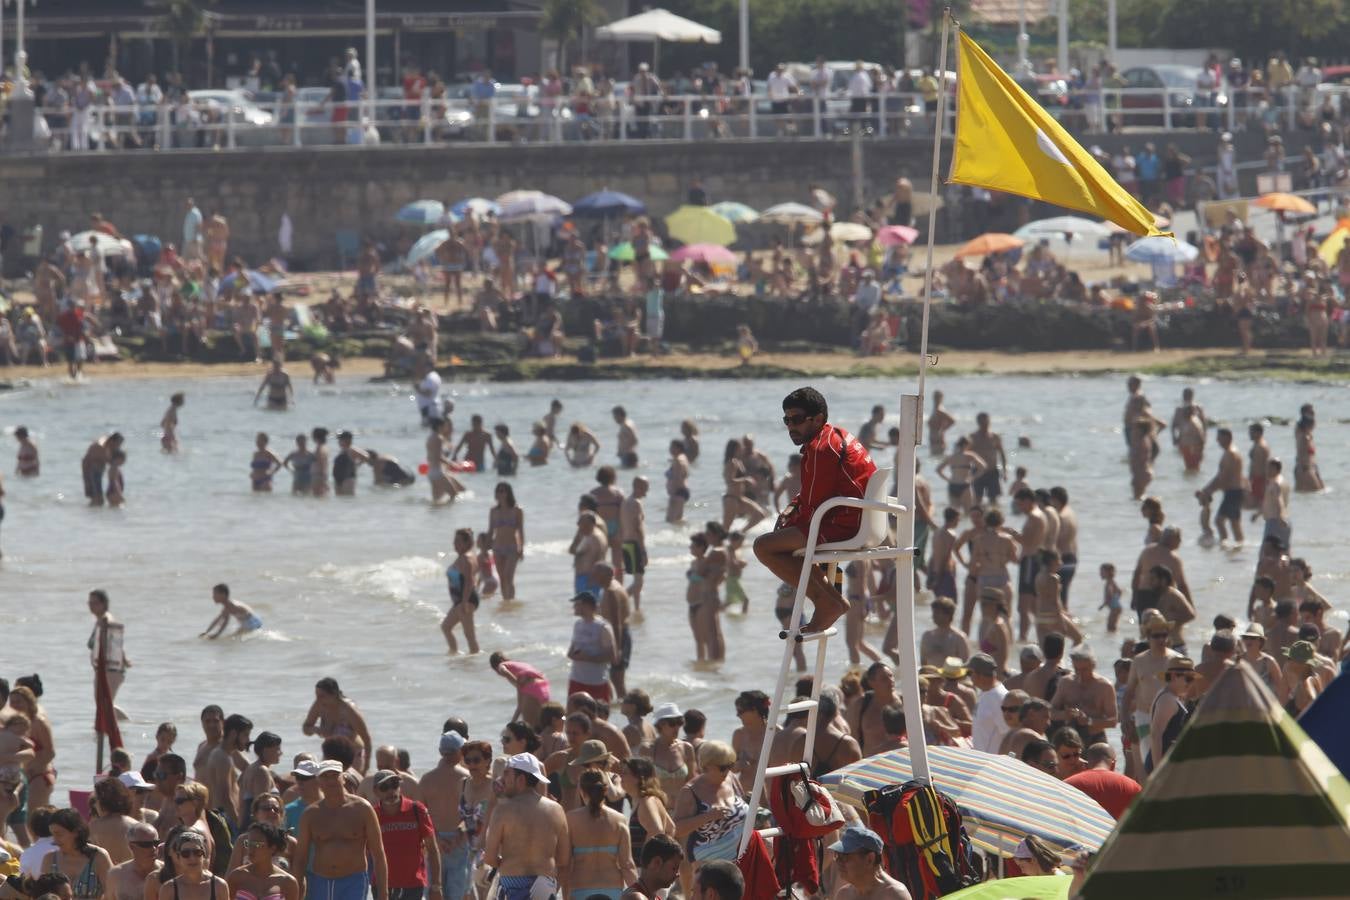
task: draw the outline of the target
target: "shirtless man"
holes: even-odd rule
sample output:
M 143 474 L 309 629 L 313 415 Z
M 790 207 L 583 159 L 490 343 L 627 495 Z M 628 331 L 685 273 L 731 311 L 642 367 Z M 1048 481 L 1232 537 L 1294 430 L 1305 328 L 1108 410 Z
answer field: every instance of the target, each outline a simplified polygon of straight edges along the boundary
M 85 495 L 89 500 L 91 506 L 99 507 L 104 505 L 104 473 L 113 453 L 122 449 L 124 440 L 119 431 L 99 438 L 89 445 L 82 460 L 82 471 Z
M 278 793 L 277 784 L 270 767 L 279 763 L 282 755 L 282 741 L 280 736 L 268 731 L 262 731 L 252 743 L 256 759 L 247 767 L 239 778 L 238 787 L 240 795 L 240 806 L 242 813 L 246 816 L 250 813 L 253 798 L 269 793 Z
M 548 900 L 559 893 L 558 876 L 570 867 L 572 851 L 565 813 L 560 805 L 538 793 L 537 786 L 548 781 L 541 765 L 533 754 L 524 753 L 509 757 L 502 778 L 502 799 L 496 804 L 487 833 L 484 849 L 484 863 L 499 872 L 499 895 L 502 900 Z
M 161 444 L 164 453 L 176 453 L 179 448 L 176 431 L 178 424 L 178 410 L 184 405 L 185 397 L 182 392 L 172 394 L 170 401 L 170 405 L 163 416 L 160 424 L 162 429 Z
M 1031 620 L 1031 610 L 1035 604 L 1036 592 L 1036 577 L 1039 572 L 1039 550 L 1044 547 L 1047 531 L 1047 518 L 1037 504 L 1035 494 L 1029 489 L 1022 489 L 1014 496 L 1014 504 L 1017 511 L 1025 516 L 1024 528 L 1017 536 L 1020 548 L 1017 613 L 1018 617 L 1018 641 L 1026 641 Z
M 958 598 L 956 578 L 956 557 L 953 550 L 958 538 L 956 531 L 960 518 L 960 511 L 948 506 L 943 512 L 943 526 L 933 533 L 927 564 L 927 587 L 937 597 L 944 597 L 954 600 Z
M 920 639 L 920 665 L 942 666 L 948 658 L 954 657 L 965 661 L 971 654 L 969 640 L 966 635 L 959 630 L 952 627 L 956 609 L 955 600 L 939 595 L 930 606 L 934 628 L 924 632 Z
M 224 723 L 224 713 L 220 706 L 211 704 L 203 708 L 200 714 L 200 722 L 204 737 L 197 747 L 193 762 L 193 780 L 204 783 L 206 779 L 206 762 L 212 752 L 220 743 L 223 737 Z
M 684 520 L 684 507 L 691 495 L 687 484 L 689 476 L 689 462 L 684 451 L 684 443 L 679 440 L 672 440 L 669 447 L 670 455 L 670 462 L 665 474 L 668 501 L 665 519 L 669 524 L 676 524 Z
M 623 571 L 632 577 L 628 590 L 635 611 L 640 610 L 640 600 L 647 558 L 644 499 L 649 489 L 649 481 L 639 475 L 632 480 L 632 492 L 622 503 L 620 509 L 620 538 L 622 542 Z
M 443 306 L 449 307 L 450 286 L 453 281 L 457 304 L 463 307 L 462 276 L 467 266 L 468 256 L 468 249 L 456 230 L 452 230 L 450 236 L 435 250 L 435 258 L 445 276 Z
M 625 497 L 622 491 L 616 487 L 617 473 L 613 466 L 605 465 L 596 470 L 597 486 L 590 490 L 589 496 L 595 500 L 597 514 L 604 528 L 604 535 L 616 570 L 622 571 L 624 564 L 621 541 L 621 512 Z
M 999 755 L 1011 755 L 1019 759 L 1024 747 L 1033 740 L 1045 740 L 1050 720 L 1050 704 L 1040 697 L 1032 696 L 1022 704 L 1018 714 L 1018 727 L 1006 735 L 999 749 Z
M 238 714 L 232 714 L 224 720 L 223 732 L 221 742 L 212 749 L 206 760 L 204 782 L 209 792 L 210 808 L 219 810 L 236 832 L 243 821 L 240 798 L 239 770 L 236 764 L 235 754 L 241 754 L 250 744 L 250 735 L 253 724 L 248 718 Z
M 1008 607 L 1013 605 L 1013 593 L 1007 567 L 1019 561 L 1019 542 L 1003 528 L 1004 520 L 1002 513 L 995 508 L 984 513 L 982 528 L 969 530 L 963 536 L 970 535 L 967 569 L 976 580 L 972 590 L 968 590 L 969 606 L 963 609 L 963 632 L 970 633 L 964 623 L 968 612 L 973 612 L 975 598 L 984 590 L 993 589 L 1001 592 Z M 959 537 L 955 551 L 959 555 L 962 540 Z
M 1203 410 L 1194 400 L 1194 391 L 1190 388 L 1185 388 L 1182 394 L 1182 404 L 1175 409 L 1170 428 L 1173 445 L 1177 447 L 1182 455 L 1186 473 L 1197 472 L 1201 462 L 1207 435 L 1207 428 Z
M 1190 600 L 1175 587 L 1173 573 L 1166 565 L 1155 565 L 1149 570 L 1150 584 L 1154 606 L 1170 626 L 1169 647 L 1184 656 L 1186 652 L 1184 625 L 1196 619 L 1196 610 Z
M 650 835 L 641 847 L 637 880 L 624 891 L 619 900 L 661 900 L 679 876 L 681 866 L 685 859 L 683 851 L 679 843 L 664 833 Z
M 882 405 L 873 405 L 869 419 L 859 428 L 857 435 L 858 440 L 869 450 L 886 448 L 887 444 L 879 440 L 877 430 L 885 418 L 885 411 Z
M 426 458 L 428 469 L 427 475 L 432 491 L 432 503 L 437 505 L 443 498 L 452 501 L 463 488 L 449 473 L 447 467 L 450 457 L 447 447 L 450 436 L 450 423 L 448 419 L 433 417 L 427 420 L 430 432 L 426 440 Z
M 775 471 L 772 462 L 764 452 L 756 447 L 753 435 L 746 434 L 742 438 L 742 462 L 748 475 L 753 481 L 752 493 L 756 502 L 763 506 L 767 506 L 775 486 Z
M 946 448 L 945 435 L 948 430 L 955 425 L 955 420 L 943 407 L 944 393 L 936 390 L 933 394 L 933 406 L 927 423 L 929 439 L 930 454 L 935 457 L 942 456 Z
M 621 697 L 626 693 L 624 673 L 630 663 L 632 655 L 632 634 L 628 625 L 631 615 L 630 595 L 616 577 L 613 567 L 602 561 L 595 564 L 591 571 L 591 580 L 598 595 L 598 615 L 609 623 L 614 636 L 616 661 L 610 665 L 610 679 L 614 687 L 614 696 Z
M 1115 687 L 1111 681 L 1096 672 L 1096 660 L 1090 648 L 1085 645 L 1070 651 L 1072 674 L 1059 679 L 1058 686 L 1051 703 L 1051 721 L 1053 727 L 1070 726 L 1079 733 L 1086 745 L 1105 742 L 1107 729 L 1117 725 L 1118 715 Z
M 974 480 L 973 487 L 975 502 L 990 506 L 996 503 L 1001 493 L 1001 480 L 1007 480 L 1007 461 L 1001 437 L 990 429 L 990 416 L 982 411 L 976 417 L 977 429 L 969 435 L 970 450 L 982 459 L 988 467 Z
M 549 412 L 544 415 L 542 421 L 545 427 L 548 438 L 550 442 L 555 448 L 560 443 L 557 434 L 557 421 L 563 410 L 563 404 L 558 399 L 553 399 L 550 404 Z
M 1165 565 L 1172 574 L 1175 586 L 1193 605 L 1193 597 L 1185 576 L 1183 563 L 1176 551 L 1181 546 L 1181 532 L 1179 528 L 1169 526 L 1163 529 L 1158 543 L 1147 545 L 1138 558 L 1131 582 L 1133 595 L 1131 605 L 1136 610 L 1140 609 L 1140 594 L 1147 596 L 1150 588 L 1147 578 L 1149 571 L 1156 565 Z
M 961 437 L 956 443 L 953 453 L 942 460 L 936 468 L 936 474 L 948 483 L 948 500 L 951 505 L 964 513 L 974 504 L 972 486 L 989 468 L 987 461 L 969 449 L 969 438 Z
M 420 797 L 431 817 L 441 854 L 442 890 L 445 900 L 453 897 L 462 899 L 470 886 L 471 861 L 473 856 L 471 842 L 464 831 L 460 803 L 470 773 L 462 763 L 462 750 L 467 740 L 458 731 L 446 730 L 439 739 L 439 760 L 434 768 L 423 775 L 419 783 Z
M 1217 433 L 1217 442 L 1222 450 L 1218 471 L 1214 477 L 1197 495 L 1206 500 L 1217 491 L 1222 492 L 1222 499 L 1214 516 L 1214 522 L 1222 542 L 1228 539 L 1228 527 L 1232 528 L 1233 538 L 1238 546 L 1243 542 L 1241 515 L 1244 492 L 1241 457 L 1233 442 L 1232 432 L 1226 428 L 1220 428 Z
M 590 592 L 594 594 L 594 587 L 591 583 L 591 574 L 596 564 L 605 559 L 608 549 L 608 543 L 603 532 L 599 526 L 599 518 L 594 512 L 586 511 L 579 515 L 577 523 L 577 531 L 569 547 L 569 552 L 574 558 L 574 593 Z
M 280 411 L 294 405 L 294 392 L 290 377 L 285 371 L 283 361 L 280 356 L 275 356 L 272 361 L 270 370 L 265 376 L 255 394 L 254 403 L 255 407 L 263 392 L 267 392 L 267 409 Z
M 613 418 L 618 426 L 617 445 L 617 454 L 621 468 L 636 468 L 638 464 L 637 446 L 639 441 L 636 431 L 623 406 L 615 406 L 612 411 Z
M 516 290 L 515 257 L 517 243 L 513 236 L 507 230 L 501 230 L 494 238 L 491 245 L 498 262 L 498 283 L 502 292 L 507 299 L 515 298 Z
M 1127 380 L 1128 397 L 1124 408 L 1123 423 L 1123 434 L 1127 448 L 1131 446 L 1131 437 L 1134 432 L 1133 427 L 1140 419 L 1145 418 L 1151 419 L 1161 428 L 1166 427 L 1166 423 L 1162 422 L 1152 415 L 1151 406 L 1147 398 L 1142 391 L 1142 381 L 1136 376 L 1130 376 Z
M 1054 539 L 1054 549 L 1060 553 L 1060 602 L 1064 605 L 1064 609 L 1069 609 L 1069 586 L 1073 581 L 1073 577 L 1079 568 L 1079 516 L 1069 503 L 1069 493 L 1061 487 L 1051 487 L 1050 492 L 1050 504 L 1060 516 L 1060 531 Z
M 1247 473 L 1250 499 L 1246 505 L 1259 508 L 1264 495 L 1268 462 L 1271 457 L 1271 449 L 1265 438 L 1263 425 L 1255 423 L 1249 426 L 1248 432 L 1252 443 L 1249 453 L 1249 461 Z
M 902 703 L 895 691 L 895 679 L 893 670 L 887 664 L 876 662 L 869 667 L 862 681 L 868 690 L 850 701 L 845 717 L 851 733 L 858 741 L 864 755 L 868 755 L 887 739 L 882 719 L 882 709 L 893 703 Z
M 298 835 L 292 858 L 292 874 L 296 875 L 307 900 L 365 900 L 373 892 L 375 900 L 389 900 L 387 863 L 378 819 L 372 806 L 361 798 L 347 793 L 343 780 L 343 764 L 335 760 L 325 760 L 318 765 L 318 781 L 322 795 L 319 802 L 305 809 L 301 815 Z M 373 860 L 374 880 L 373 886 L 367 860 Z
M 1141 749 L 1149 746 L 1154 701 L 1164 686 L 1158 675 L 1164 672 L 1170 660 L 1181 658 L 1179 654 L 1169 648 L 1170 628 L 1162 619 L 1152 619 L 1146 627 L 1148 649 L 1133 657 L 1121 707 L 1121 715 L 1130 714 L 1130 719 L 1122 722 L 1122 734 L 1129 742 L 1130 753 L 1137 760 L 1137 771 L 1142 771 L 1143 757 Z
M 138 822 L 128 828 L 127 837 L 132 855 L 130 859 L 113 867 L 108 873 L 103 900 L 144 900 L 146 880 L 160 869 L 161 863 L 157 851 L 160 845 L 160 837 L 154 826 L 143 822 Z
M 492 434 L 483 428 L 483 416 L 475 414 L 471 418 L 470 428 L 464 433 L 451 456 L 452 459 L 457 458 L 461 450 L 465 450 L 465 459 L 473 463 L 477 472 L 486 472 L 486 453 L 491 453 L 495 463 L 496 455 L 496 450 L 493 445 Z

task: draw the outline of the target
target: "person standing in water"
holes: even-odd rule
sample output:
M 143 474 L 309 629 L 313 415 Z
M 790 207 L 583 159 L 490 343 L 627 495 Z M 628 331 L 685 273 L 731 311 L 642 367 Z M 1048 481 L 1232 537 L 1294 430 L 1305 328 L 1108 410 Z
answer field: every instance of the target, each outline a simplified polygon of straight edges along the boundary
M 161 444 L 164 453 L 176 453 L 179 448 L 177 437 L 178 411 L 184 405 L 185 395 L 180 392 L 172 395 L 170 399 L 170 404 L 163 417 L 160 424 L 162 429 Z
M 623 406 L 615 406 L 612 411 L 613 418 L 618 426 L 617 447 L 617 454 L 621 468 L 636 468 L 638 464 L 638 435 Z
M 89 500 L 91 506 L 103 506 L 105 501 L 104 475 L 113 453 L 121 449 L 124 437 L 117 431 L 96 440 L 90 444 L 82 460 L 82 472 L 85 495 Z
M 365 900 L 373 891 L 375 900 L 389 900 L 387 864 L 378 818 L 371 805 L 359 797 L 347 793 L 343 780 L 343 764 L 330 759 L 319 763 L 317 779 L 322 793 L 320 801 L 305 809 L 301 815 L 296 847 L 292 859 L 300 862 L 307 861 L 301 882 L 307 900 Z M 374 879 L 372 883 L 368 859 L 373 861 Z
M 494 490 L 495 504 L 489 511 L 489 530 L 491 537 L 493 556 L 497 569 L 503 603 L 515 600 L 515 573 L 523 556 L 525 544 L 523 511 L 518 505 L 511 485 L 501 481 Z
M 564 454 L 567 460 L 573 467 L 582 468 L 590 466 L 600 448 L 600 443 L 594 434 L 584 425 L 578 422 L 570 427 L 564 447 Z
M 955 420 L 943 407 L 944 393 L 936 390 L 933 395 L 933 406 L 927 424 L 929 435 L 929 441 L 930 455 L 937 457 L 943 456 L 946 448 L 945 435 L 948 430 L 955 425 Z
M 472 553 L 474 546 L 474 535 L 472 529 L 460 528 L 454 533 L 453 546 L 456 556 L 446 571 L 451 607 L 440 624 L 451 654 L 459 653 L 454 631 L 456 624 L 462 628 L 470 654 L 477 654 L 479 650 L 474 623 L 474 614 L 479 606 L 477 562 Z
M 258 432 L 255 438 L 255 450 L 250 463 L 250 479 L 253 492 L 271 492 L 273 475 L 283 467 L 284 462 L 268 449 L 269 437 L 265 432 Z
M 493 430 L 497 440 L 497 450 L 494 458 L 496 471 L 499 476 L 507 477 L 517 474 L 520 459 L 519 454 L 509 435 L 509 429 L 507 425 L 499 423 L 495 425 Z
M 333 458 L 333 480 L 335 487 L 335 493 L 339 496 L 353 496 L 355 492 L 357 467 L 370 461 L 366 453 L 353 446 L 353 433 L 345 430 L 338 433 L 339 453 Z
M 492 453 L 495 462 L 497 454 L 492 441 L 492 435 L 484 429 L 482 415 L 472 415 L 470 429 L 463 434 L 452 455 L 452 459 L 458 457 L 461 450 L 465 450 L 465 459 L 473 463 L 477 472 L 485 471 L 486 458 L 485 453 Z
M 37 477 L 40 473 L 40 465 L 39 452 L 35 443 L 31 439 L 28 427 L 20 426 L 15 429 L 14 435 L 18 445 L 16 464 L 16 473 L 21 477 L 28 478 Z
M 794 585 L 802 575 L 802 561 L 793 555 L 805 546 L 810 525 L 817 508 L 829 498 L 840 496 L 861 498 L 876 467 L 867 451 L 850 433 L 828 423 L 828 406 L 824 397 L 812 387 L 795 390 L 782 401 L 784 425 L 793 444 L 802 448 L 802 491 L 793 499 L 773 530 L 755 539 L 754 555 L 780 580 Z M 828 628 L 849 609 L 849 604 L 818 567 L 809 572 L 806 592 L 816 609 L 801 631 L 814 632 Z M 823 542 L 845 540 L 855 535 L 861 524 L 860 510 L 839 506 L 823 516 L 818 539 Z
M 312 473 L 315 456 L 307 447 L 307 436 L 299 433 L 295 438 L 295 449 L 283 461 L 283 465 L 291 471 L 293 476 L 292 493 L 296 495 L 309 495 L 312 490 Z
M 329 492 L 329 458 L 326 443 L 329 431 L 325 428 L 317 427 L 312 430 L 311 435 L 314 445 L 313 455 L 314 455 L 311 471 L 311 489 L 314 497 L 326 497 Z
M 294 390 L 289 374 L 285 371 L 282 357 L 273 357 L 270 370 L 265 376 L 257 391 L 253 402 L 255 406 L 265 390 L 267 393 L 267 409 L 281 411 L 294 405 Z
M 690 462 L 687 456 L 685 443 L 677 439 L 670 442 L 670 463 L 665 473 L 668 502 L 665 518 L 668 523 L 675 524 L 683 521 L 685 504 L 689 501 L 691 494 L 687 484 L 689 475 Z
M 430 431 L 426 441 L 426 456 L 427 474 L 432 490 L 432 504 L 438 504 L 443 498 L 451 502 L 465 488 L 449 474 L 448 465 L 450 458 L 448 445 L 450 434 L 450 423 L 448 419 L 433 417 L 427 421 Z
M 262 622 L 248 605 L 232 601 L 228 584 L 221 583 L 214 586 L 212 590 L 212 600 L 222 608 L 215 618 L 199 636 L 214 640 L 222 635 L 232 617 L 238 621 L 240 627 L 235 631 L 236 636 L 262 628 Z
M 125 452 L 119 449 L 111 454 L 108 468 L 106 498 L 109 506 L 115 508 L 123 506 L 125 502 L 125 483 L 122 468 L 127 458 Z
M 620 508 L 620 535 L 623 566 L 621 572 L 625 572 L 632 577 L 628 590 L 635 610 L 640 610 L 640 601 L 647 559 L 644 500 L 649 488 L 649 481 L 639 475 L 632 480 L 632 494 L 622 501 Z

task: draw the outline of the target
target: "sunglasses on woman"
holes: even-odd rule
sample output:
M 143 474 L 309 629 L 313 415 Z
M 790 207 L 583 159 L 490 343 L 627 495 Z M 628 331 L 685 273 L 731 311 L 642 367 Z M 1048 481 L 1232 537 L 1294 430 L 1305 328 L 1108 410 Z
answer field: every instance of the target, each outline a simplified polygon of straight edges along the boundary
M 193 847 L 183 849 L 176 851 L 176 855 L 185 859 L 204 858 L 206 852 L 200 848 Z

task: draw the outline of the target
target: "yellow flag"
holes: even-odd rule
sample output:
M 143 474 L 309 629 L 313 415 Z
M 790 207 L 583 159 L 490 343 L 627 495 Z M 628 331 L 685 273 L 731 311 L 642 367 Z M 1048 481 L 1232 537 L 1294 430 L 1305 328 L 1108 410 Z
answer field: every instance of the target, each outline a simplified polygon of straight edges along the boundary
M 1033 99 L 968 36 L 959 30 L 958 95 L 955 146 L 950 175 L 952 182 L 1011 193 L 1103 217 L 1140 236 L 1172 236 L 1155 227 L 1153 214 L 1129 194 Z

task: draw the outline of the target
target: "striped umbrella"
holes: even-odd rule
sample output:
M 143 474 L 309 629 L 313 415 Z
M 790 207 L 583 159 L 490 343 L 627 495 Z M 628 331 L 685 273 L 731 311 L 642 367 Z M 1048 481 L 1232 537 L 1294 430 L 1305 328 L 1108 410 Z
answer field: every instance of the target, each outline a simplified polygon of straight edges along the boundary
M 967 748 L 935 746 L 927 748 L 934 787 L 951 797 L 962 813 L 972 844 L 988 852 L 1010 857 L 1023 838 L 1033 833 L 1063 855 L 1100 848 L 1115 824 L 1109 814 L 1086 794 L 1016 759 Z M 864 793 L 891 785 L 899 785 L 912 779 L 908 749 L 870 756 L 820 779 L 839 800 L 866 811 Z
M 1298 898 L 1344 896 L 1350 883 L 1350 784 L 1280 704 L 1247 662 L 1226 670 L 1198 705 L 1185 728 L 1099 854 L 1078 895 L 1087 900 L 1157 896 L 1179 897 Z
M 1061 875 L 1051 875 L 1008 878 L 988 881 L 943 896 L 943 900 L 1067 900 L 1074 879 Z
M 711 210 L 734 224 L 749 224 L 759 219 L 759 213 L 748 205 L 734 201 L 723 201 L 710 206 Z

